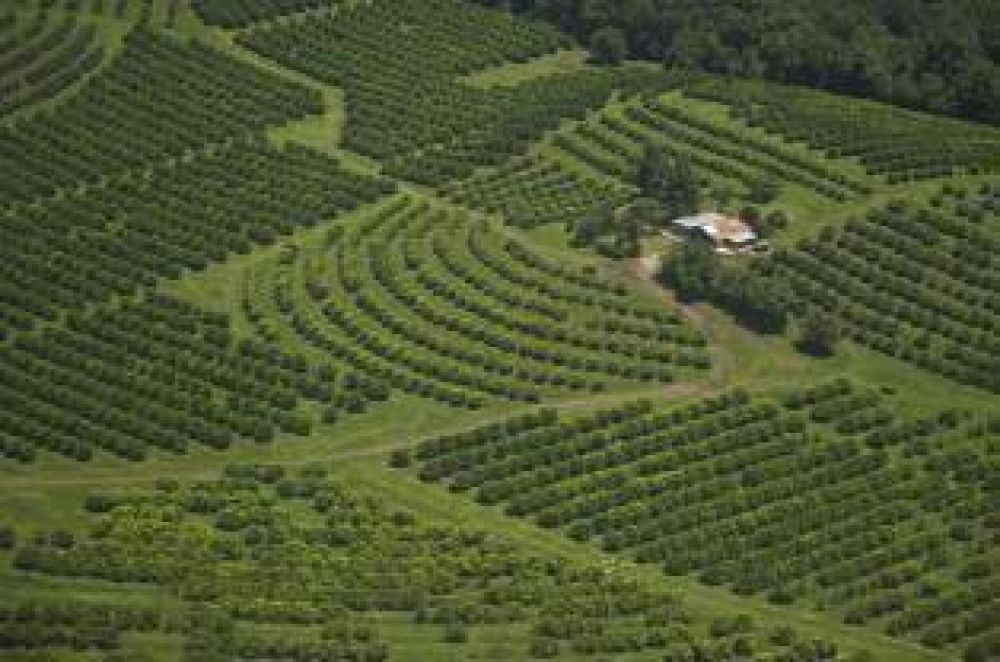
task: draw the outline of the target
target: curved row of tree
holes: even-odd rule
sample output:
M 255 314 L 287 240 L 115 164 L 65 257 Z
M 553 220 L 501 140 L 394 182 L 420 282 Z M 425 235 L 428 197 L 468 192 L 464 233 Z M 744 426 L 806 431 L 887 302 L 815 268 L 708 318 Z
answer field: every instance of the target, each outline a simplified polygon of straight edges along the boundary
M 12 330 L 30 328 L 35 318 L 53 320 L 61 310 L 77 309 L 154 284 L 159 278 L 175 278 L 188 269 L 201 269 L 234 253 L 245 254 L 256 244 L 271 244 L 280 236 L 343 213 L 394 189 L 393 183 L 355 175 L 327 156 L 292 143 L 279 151 L 261 139 L 253 138 L 199 153 L 183 163 L 165 163 L 144 174 L 109 181 L 102 188 L 73 193 L 41 205 L 15 207 L 3 218 L 10 235 L 0 248 L 4 282 L 0 289 L 0 337 Z
M 322 111 L 321 93 L 266 71 L 242 63 L 198 42 L 185 43 L 169 36 L 138 29 L 127 36 L 125 49 L 81 90 L 50 113 L 30 117 L 0 131 L 0 166 L 8 174 L 0 184 L 0 192 L 6 201 L 30 201 L 67 187 L 101 182 L 104 177 L 161 163 L 208 144 L 218 144 L 276 124 Z
M 70 14 L 59 21 L 40 8 L 27 25 L 10 35 L 0 34 L 0 99 L 0 116 L 52 97 L 92 72 L 103 60 L 104 52 L 97 37 L 97 29 L 94 24 L 80 22 Z
M 765 140 L 746 131 L 723 126 L 698 118 L 693 111 L 655 97 L 629 103 L 620 112 L 616 109 L 605 111 L 596 118 L 554 135 L 553 144 L 563 152 L 582 162 L 597 172 L 631 184 L 639 181 L 650 147 L 668 152 L 691 163 L 697 172 L 699 186 L 710 187 L 719 204 L 726 205 L 735 194 L 757 204 L 772 202 L 782 184 L 793 183 L 821 196 L 842 201 L 870 192 L 870 185 L 838 170 L 820 155 L 806 157 L 775 141 Z
M 600 204 L 622 205 L 627 200 L 628 194 L 625 189 L 610 182 L 602 182 L 595 178 L 583 178 L 561 165 L 558 161 L 541 156 L 516 157 L 497 168 L 478 173 L 467 179 L 450 182 L 442 188 L 442 193 L 448 200 L 493 214 L 501 214 L 507 222 L 516 227 L 528 228 L 551 223 L 561 223 L 578 220 Z
M 273 19 L 291 14 L 325 8 L 330 8 L 332 3 L 327 0 L 194 0 L 191 7 L 206 24 L 228 28 L 243 28 L 260 21 Z
M 23 650 L 29 651 L 56 649 L 111 651 L 121 647 L 123 636 L 132 633 L 159 630 L 163 624 L 164 615 L 154 609 L 137 605 L 124 606 L 92 600 L 36 600 L 12 599 L 0 607 L 0 651 Z
M 505 229 L 402 195 L 387 202 L 339 232 L 332 232 L 319 251 L 297 250 L 254 272 L 243 305 L 264 337 L 305 339 L 315 353 L 326 352 L 346 367 L 385 384 L 461 406 L 478 406 L 493 397 L 530 401 L 569 390 L 598 390 L 621 380 L 672 380 L 675 370 L 706 367 L 704 339 L 680 323 L 676 313 L 630 297 L 625 288 L 574 268 L 555 264 L 508 238 Z
M 749 167 L 760 177 L 795 183 L 820 195 L 841 201 L 871 192 L 871 185 L 848 175 L 818 154 L 807 156 L 797 153 L 785 145 L 762 139 L 746 131 L 712 122 L 699 117 L 695 112 L 654 98 L 641 106 L 634 106 L 626 111 L 626 117 L 643 127 L 656 131 L 665 137 L 684 145 L 696 148 L 712 156 Z M 746 183 L 753 184 L 752 176 Z

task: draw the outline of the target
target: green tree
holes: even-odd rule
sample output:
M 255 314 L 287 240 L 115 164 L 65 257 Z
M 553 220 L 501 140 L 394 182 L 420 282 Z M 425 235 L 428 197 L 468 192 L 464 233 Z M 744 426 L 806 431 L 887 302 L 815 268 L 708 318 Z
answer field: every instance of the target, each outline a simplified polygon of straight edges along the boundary
M 685 242 L 679 250 L 666 258 L 662 263 L 659 279 L 663 284 L 674 289 L 682 300 L 689 301 L 703 300 L 710 294 L 714 273 L 717 267 L 717 258 L 708 245 L 701 242 Z
M 0 526 L 0 550 L 9 550 L 14 548 L 16 541 L 16 535 L 14 529 L 9 526 Z
M 390 466 L 394 468 L 405 468 L 411 466 L 411 458 L 408 449 L 395 449 L 390 456 Z
M 640 224 L 633 218 L 626 216 L 625 218 L 615 221 L 613 233 L 600 236 L 594 244 L 598 252 L 606 257 L 618 259 L 630 257 L 638 257 L 641 251 L 640 236 Z
M 755 228 L 759 228 L 762 215 L 760 209 L 752 205 L 745 205 L 740 211 L 740 218 L 746 223 Z
M 773 201 L 778 195 L 780 188 L 778 183 L 769 179 L 758 179 L 750 183 L 749 190 L 749 198 L 754 204 L 765 205 Z
M 700 180 L 689 159 L 685 155 L 673 154 L 668 157 L 661 146 L 651 143 L 646 143 L 637 169 L 636 184 L 644 198 L 658 203 L 664 221 L 668 221 L 697 211 L 700 203 Z
M 558 657 L 559 653 L 559 645 L 557 640 L 546 638 L 533 638 L 530 644 L 529 655 L 534 658 L 545 659 Z
M 741 265 L 721 264 L 712 283 L 711 296 L 714 301 L 735 316 L 739 322 L 748 328 L 761 333 L 780 333 L 786 328 L 788 316 L 786 301 L 789 297 L 785 286 L 777 281 L 757 276 Z
M 615 225 L 614 208 L 609 204 L 602 204 L 595 207 L 575 224 L 573 230 L 573 243 L 578 246 L 590 246 L 595 244 L 598 238 L 609 233 Z
M 836 343 L 839 337 L 839 333 L 835 321 L 827 316 L 814 313 L 807 316 L 799 322 L 799 334 L 796 344 L 800 351 L 815 356 L 831 356 L 834 352 Z
M 443 635 L 443 641 L 447 643 L 460 644 L 468 642 L 468 633 L 465 627 L 458 623 L 451 623 L 446 625 Z
M 751 272 L 743 265 L 726 263 L 705 243 L 692 241 L 686 243 L 676 252 L 663 261 L 659 277 L 661 283 L 675 290 L 680 299 L 686 301 L 710 301 L 724 308 L 736 317 L 739 322 L 748 328 L 761 333 L 779 333 L 785 329 L 787 322 L 787 306 L 788 294 L 784 285 L 772 279 L 763 278 Z
M 606 27 L 596 30 L 592 35 L 590 41 L 590 48 L 595 61 L 602 64 L 617 65 L 624 60 L 627 49 L 625 34 L 621 29 L 614 27 Z
M 667 161 L 662 147 L 650 142 L 644 145 L 643 153 L 637 168 L 636 184 L 643 196 L 650 199 L 660 200 L 664 198 L 667 182 Z
M 789 217 L 787 213 L 782 210 L 772 210 L 759 223 L 758 228 L 759 234 L 763 237 L 767 237 L 778 231 L 786 229 L 789 223 Z
M 708 70 L 716 73 L 768 78 L 788 83 L 801 84 L 1000 123 L 1000 3 L 981 0 L 957 0 L 936 4 L 933 11 L 917 0 L 877 0 L 847 3 L 830 0 L 758 0 L 742 3 L 723 0 L 518 0 L 510 4 L 515 11 L 532 13 L 550 19 L 587 42 L 612 41 L 631 57 L 644 58 L 683 68 Z M 498 0 L 478 0 L 492 5 Z
M 662 201 L 669 218 L 677 218 L 694 213 L 698 210 L 700 203 L 700 179 L 694 169 L 689 158 L 680 154 L 675 154 L 667 162 L 665 170 Z
M 734 188 L 728 181 L 721 181 L 714 184 L 710 191 L 710 196 L 716 207 L 720 209 L 725 208 L 736 195 Z
M 641 226 L 652 227 L 662 227 L 668 225 L 672 219 L 667 215 L 664 207 L 660 201 L 656 199 L 648 197 L 642 197 L 637 199 L 630 205 L 626 211 L 626 217 Z

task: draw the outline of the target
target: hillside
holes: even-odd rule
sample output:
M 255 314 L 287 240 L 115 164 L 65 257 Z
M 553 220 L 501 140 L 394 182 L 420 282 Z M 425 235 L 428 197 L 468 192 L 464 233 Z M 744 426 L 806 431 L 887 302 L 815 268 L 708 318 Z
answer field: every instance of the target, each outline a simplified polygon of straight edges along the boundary
M 177 662 L 256 660 L 986 661 L 1000 656 L 1000 127 L 805 87 L 663 66 L 636 59 L 609 66 L 536 10 L 462 0 L 11 0 L 0 12 L 0 660 Z M 674 219 L 712 212 L 754 235 L 752 249 L 681 231 Z

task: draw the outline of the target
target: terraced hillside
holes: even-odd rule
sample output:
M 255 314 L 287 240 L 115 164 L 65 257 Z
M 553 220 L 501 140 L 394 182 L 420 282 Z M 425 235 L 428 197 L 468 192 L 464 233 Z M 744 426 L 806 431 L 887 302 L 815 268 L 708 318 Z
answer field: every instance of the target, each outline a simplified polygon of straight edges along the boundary
M 994 660 L 1000 653 L 1000 437 L 997 129 L 799 89 L 627 62 L 609 67 L 551 24 L 468 0 L 14 0 L 0 7 L 0 585 L 0 661 L 205 662 L 248 660 L 890 661 Z M 768 239 L 756 252 L 720 256 L 670 229 L 674 214 L 715 211 L 740 217 Z M 762 291 L 786 327 L 762 334 L 722 307 Z M 700 262 L 675 270 L 677 292 L 661 287 L 657 268 L 691 255 Z M 818 326 L 831 339 L 829 356 L 800 350 Z M 688 294 L 725 282 L 727 297 Z M 683 187 L 691 208 L 671 208 Z
M 262 337 L 312 347 L 319 354 L 335 357 L 346 367 L 376 377 L 393 387 L 459 406 L 477 408 L 496 398 L 528 402 L 571 391 L 598 392 L 626 381 L 670 383 L 676 371 L 692 371 L 709 365 L 702 336 L 684 325 L 674 312 L 631 299 L 623 286 L 547 261 L 487 222 L 456 211 L 404 196 L 390 201 L 347 229 L 334 227 L 317 250 L 294 250 L 252 270 L 242 304 Z

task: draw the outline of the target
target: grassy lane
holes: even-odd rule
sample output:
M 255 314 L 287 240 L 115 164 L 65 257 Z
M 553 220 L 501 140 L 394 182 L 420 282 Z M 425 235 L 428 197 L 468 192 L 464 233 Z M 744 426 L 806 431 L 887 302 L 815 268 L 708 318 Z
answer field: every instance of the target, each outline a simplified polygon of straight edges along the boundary
M 471 86 L 480 88 L 499 87 L 514 87 L 522 83 L 551 75 L 576 72 L 586 67 L 588 54 L 583 49 L 571 49 L 540 57 L 525 63 L 513 63 L 488 69 L 463 77 L 461 81 Z

